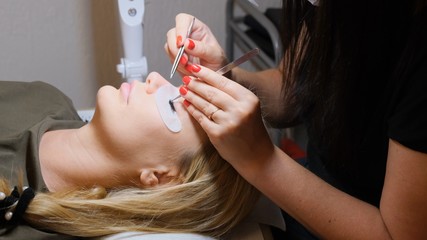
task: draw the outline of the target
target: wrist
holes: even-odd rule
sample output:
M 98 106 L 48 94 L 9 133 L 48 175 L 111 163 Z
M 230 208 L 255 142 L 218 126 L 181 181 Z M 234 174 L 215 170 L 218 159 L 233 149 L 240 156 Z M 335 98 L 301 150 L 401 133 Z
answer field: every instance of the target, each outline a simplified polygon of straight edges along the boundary
M 283 158 L 283 152 L 275 145 L 273 149 L 269 155 L 263 156 L 265 157 L 261 159 L 256 164 L 247 169 L 247 175 L 242 175 L 248 182 L 254 186 L 259 189 L 263 189 L 267 187 L 268 183 L 271 179 L 270 178 L 274 176 L 274 174 L 282 171 L 279 169 L 284 169 L 283 165 L 285 162 Z
M 259 181 L 263 181 L 271 166 L 278 158 L 277 147 L 272 144 L 272 145 L 266 148 L 263 148 L 263 150 L 257 154 L 256 151 L 252 151 L 251 158 L 246 158 L 246 161 L 239 161 L 239 166 L 234 166 L 239 173 L 241 175 L 249 182 L 254 185 L 258 185 Z

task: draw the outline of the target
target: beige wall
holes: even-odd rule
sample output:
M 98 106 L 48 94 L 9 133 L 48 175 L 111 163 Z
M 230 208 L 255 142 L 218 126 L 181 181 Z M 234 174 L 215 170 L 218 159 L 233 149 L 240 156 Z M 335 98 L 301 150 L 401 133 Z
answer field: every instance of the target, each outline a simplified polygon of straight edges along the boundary
M 121 56 L 121 41 L 119 32 L 116 5 L 116 0 L 8 0 L 1 0 L 0 7 L 0 80 L 32 81 L 41 80 L 52 84 L 70 96 L 78 109 L 90 108 L 94 106 L 96 92 L 99 87 L 106 84 L 119 86 L 121 82 L 120 76 L 116 72 L 116 66 Z M 149 71 L 157 71 L 168 77 L 171 65 L 164 52 L 163 48 L 166 33 L 174 24 L 174 18 L 177 13 L 184 12 L 193 14 L 210 25 L 212 30 L 217 36 L 221 44 L 225 45 L 225 8 L 226 0 L 146 0 L 146 5 L 144 35 L 144 54 L 147 58 Z M 263 9 L 268 6 L 279 6 L 282 0 L 257 0 Z M 174 84 L 179 84 L 179 80 L 176 76 L 173 80 Z

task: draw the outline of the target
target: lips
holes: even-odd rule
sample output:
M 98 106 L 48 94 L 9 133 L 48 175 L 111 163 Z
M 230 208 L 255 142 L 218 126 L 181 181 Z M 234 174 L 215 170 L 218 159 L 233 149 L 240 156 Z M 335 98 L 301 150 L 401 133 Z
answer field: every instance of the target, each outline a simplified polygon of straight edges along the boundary
M 129 101 L 130 96 L 132 92 L 132 91 L 135 87 L 138 82 L 139 81 L 135 80 L 130 83 L 126 82 L 124 82 L 122 83 L 119 90 L 120 90 L 121 94 L 126 102 L 127 104 Z
M 119 89 L 121 94 L 126 102 L 127 103 L 129 99 L 131 88 L 131 84 L 130 84 L 126 82 L 125 82 L 121 84 L 120 89 Z

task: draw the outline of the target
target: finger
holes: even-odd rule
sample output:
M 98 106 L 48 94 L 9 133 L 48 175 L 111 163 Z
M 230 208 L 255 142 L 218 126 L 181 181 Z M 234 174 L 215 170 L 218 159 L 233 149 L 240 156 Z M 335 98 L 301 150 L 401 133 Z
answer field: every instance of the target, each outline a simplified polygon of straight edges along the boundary
M 207 117 L 209 118 L 213 113 L 219 111 L 217 110 L 222 109 L 220 103 L 220 106 L 217 105 L 209 101 L 205 98 L 190 90 L 190 92 L 187 86 L 183 86 L 180 90 L 181 93 L 184 93 L 184 98 Z M 206 84 L 202 83 L 201 83 L 205 88 L 209 89 L 209 88 L 214 91 L 217 91 L 217 93 L 221 94 L 221 92 L 214 88 Z M 193 80 L 196 81 L 198 80 Z
M 165 49 L 171 59 L 174 59 L 177 54 L 179 50 L 179 49 L 176 45 L 176 29 L 174 28 L 168 31 L 166 35 L 166 42 Z
M 169 30 L 166 35 L 167 39 L 167 41 L 165 45 L 165 49 L 166 53 L 170 56 L 171 60 L 173 61 L 178 53 L 180 47 L 177 46 L 176 34 L 176 30 L 175 28 Z M 180 61 L 181 65 L 185 65 L 188 61 L 189 56 L 184 53 L 183 56 L 182 60 Z
M 176 26 L 176 35 L 175 35 L 177 40 L 176 42 L 176 46 L 179 47 L 183 46 L 188 30 L 188 29 L 192 22 L 194 17 L 188 14 L 182 13 L 181 13 L 176 16 L 175 20 Z M 193 31 L 195 31 L 197 27 L 200 23 L 198 23 L 197 18 L 193 26 Z
M 223 64 L 227 61 L 224 54 L 222 49 L 213 47 L 209 44 L 206 44 L 204 40 L 196 40 L 194 35 L 190 38 L 185 40 L 185 52 L 190 55 L 198 59 L 203 59 L 203 66 L 216 66 L 212 70 L 217 70 Z M 197 62 L 189 61 L 193 64 L 197 64 Z M 222 61 L 218 63 L 218 59 L 222 59 Z
M 233 101 L 235 101 L 231 96 L 224 92 L 210 85 L 203 81 L 196 79 L 192 79 L 188 85 L 187 85 L 190 95 L 184 97 L 193 104 L 199 109 L 203 112 L 208 115 L 217 108 L 222 109 L 225 111 L 230 110 Z M 197 94 L 194 96 L 190 93 Z M 222 76 L 216 75 L 220 78 Z M 211 105 L 216 107 L 210 107 Z
M 166 35 L 167 35 L 167 41 L 164 46 L 166 54 L 168 55 L 171 63 L 175 62 L 175 58 L 178 53 L 179 49 L 176 44 L 175 40 L 176 32 L 176 28 L 169 30 Z M 187 64 L 189 57 L 188 55 L 184 53 L 181 58 L 179 62 L 178 69 L 177 69 L 181 74 L 181 75 L 185 74 L 186 75 L 190 75 L 192 74 L 185 69 L 185 68 Z
M 192 73 L 186 70 L 187 60 L 186 61 L 186 56 L 183 56 L 181 59 L 181 60 L 178 65 L 177 71 L 180 73 L 181 77 L 188 75 L 192 75 Z M 170 63 L 173 64 L 175 59 L 174 59 L 173 55 L 169 52 L 169 47 L 168 49 L 167 44 L 165 44 L 165 50 L 168 56 L 170 56 Z
M 190 103 L 188 103 L 184 106 L 186 106 L 187 110 L 190 114 L 196 120 L 209 136 L 216 129 L 218 129 L 219 124 L 211 120 L 202 112 L 192 104 Z
M 228 94 L 229 96 L 238 101 L 241 101 L 248 98 L 252 98 L 254 94 L 249 90 L 240 84 L 225 77 L 208 68 L 202 66 L 198 66 L 200 67 L 200 71 L 193 71 L 193 75 L 197 77 L 201 80 L 214 87 Z M 210 100 L 215 101 L 215 98 Z
M 166 54 L 168 54 L 166 55 L 170 57 L 169 58 L 172 62 L 172 55 L 169 50 L 168 44 L 167 41 L 164 45 L 164 49 Z
M 177 70 L 179 73 L 181 77 L 181 78 L 185 76 L 189 76 L 193 74 L 187 70 L 187 66 L 188 66 L 186 62 L 183 61 L 187 61 L 188 63 L 188 60 L 186 60 L 186 56 L 185 55 L 184 57 L 185 53 L 181 59 L 180 63 L 178 64 L 178 68 Z
M 166 34 L 166 41 L 167 47 L 170 49 L 166 52 L 172 53 L 175 57 L 178 52 L 179 48 L 183 46 L 185 42 L 184 42 L 186 38 L 187 32 L 192 20 L 193 20 L 193 16 L 187 14 L 181 13 L 175 17 L 175 28 L 170 29 Z

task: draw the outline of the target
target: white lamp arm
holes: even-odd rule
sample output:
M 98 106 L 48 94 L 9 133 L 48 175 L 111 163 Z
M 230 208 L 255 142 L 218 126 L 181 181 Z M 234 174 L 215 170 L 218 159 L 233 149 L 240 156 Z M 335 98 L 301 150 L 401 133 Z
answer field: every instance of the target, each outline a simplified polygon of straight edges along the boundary
M 121 63 L 117 65 L 117 71 L 123 75 L 121 76 L 129 82 L 135 80 L 144 81 L 147 74 L 147 61 L 143 53 L 143 21 L 145 9 L 145 0 L 118 0 L 118 6 L 121 25 L 121 29 L 124 53 L 124 58 L 121 59 Z

